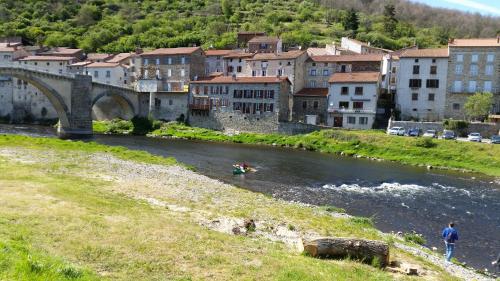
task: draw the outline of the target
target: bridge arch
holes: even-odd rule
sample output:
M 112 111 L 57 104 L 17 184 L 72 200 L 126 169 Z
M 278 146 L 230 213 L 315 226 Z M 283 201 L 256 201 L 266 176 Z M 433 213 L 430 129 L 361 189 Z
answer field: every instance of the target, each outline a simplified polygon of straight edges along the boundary
M 4 73 L 0 72 L 0 74 L 9 76 L 14 77 L 21 80 L 26 81 L 35 87 L 47 97 L 52 105 L 56 111 L 60 122 L 60 127 L 67 128 L 71 127 L 70 118 L 70 111 L 68 106 L 62 96 L 54 89 L 49 85 L 43 81 L 39 78 L 32 75 L 26 75 L 14 72 L 10 73 Z
M 124 115 L 129 115 L 130 118 L 138 114 L 138 109 L 134 104 L 129 98 L 128 96 L 120 91 L 112 90 L 107 90 L 105 91 L 100 93 L 93 97 L 91 103 L 91 108 L 93 109 L 96 104 L 101 100 L 106 97 L 111 98 L 114 102 L 118 104 L 122 110 Z M 126 119 L 128 118 L 124 118 L 122 119 Z

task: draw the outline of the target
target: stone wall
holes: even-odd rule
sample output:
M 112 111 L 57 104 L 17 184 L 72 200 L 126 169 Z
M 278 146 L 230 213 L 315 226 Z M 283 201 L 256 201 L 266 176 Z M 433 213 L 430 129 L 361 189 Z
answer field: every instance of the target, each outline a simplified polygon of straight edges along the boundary
M 317 115 L 318 117 L 317 122 L 320 124 L 326 124 L 327 102 L 327 97 L 307 96 L 294 96 L 293 109 L 293 116 L 295 121 L 306 122 L 306 115 Z M 314 108 L 314 103 L 317 102 L 319 107 Z M 305 108 L 303 107 L 305 102 Z
M 419 128 L 424 131 L 429 130 L 436 130 L 441 133 L 444 129 L 443 122 L 424 122 L 402 121 L 395 121 L 389 120 L 388 128 L 395 127 L 402 127 L 406 130 L 413 128 Z M 500 133 L 500 124 L 496 123 L 469 123 L 466 132 L 467 134 L 473 132 L 478 132 L 484 137 L 488 138 L 492 136 Z

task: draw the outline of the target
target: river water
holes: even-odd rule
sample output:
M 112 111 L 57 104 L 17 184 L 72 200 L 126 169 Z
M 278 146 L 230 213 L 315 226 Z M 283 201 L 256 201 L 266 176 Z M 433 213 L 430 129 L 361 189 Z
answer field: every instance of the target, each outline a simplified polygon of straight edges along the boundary
M 377 227 L 385 232 L 410 231 L 414 230 L 424 235 L 427 240 L 427 246 L 434 246 L 443 252 L 443 244 L 440 233 L 449 221 L 455 221 L 460 237 L 456 247 L 457 258 L 477 268 L 489 267 L 491 261 L 500 253 L 500 183 L 494 179 L 475 174 L 432 170 L 386 162 L 380 162 L 290 149 L 248 145 L 212 143 L 195 141 L 163 139 L 129 136 L 111 136 L 97 135 L 93 140 L 102 144 L 123 146 L 133 149 L 144 150 L 154 154 L 174 157 L 181 162 L 194 166 L 202 174 L 254 191 L 269 194 L 277 198 L 319 205 L 331 205 L 343 208 L 350 214 L 373 218 Z M 53 130 L 14 127 L 0 125 L 0 132 L 37 134 L 46 136 L 53 135 Z M 256 173 L 237 176 L 232 175 L 232 164 L 245 161 L 258 169 Z

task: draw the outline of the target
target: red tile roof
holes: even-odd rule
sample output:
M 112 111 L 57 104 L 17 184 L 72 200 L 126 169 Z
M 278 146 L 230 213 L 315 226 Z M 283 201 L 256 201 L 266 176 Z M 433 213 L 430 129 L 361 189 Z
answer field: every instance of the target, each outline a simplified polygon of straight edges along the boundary
M 118 63 L 135 55 L 135 53 L 120 53 L 105 61 L 110 62 L 114 62 Z
M 335 73 L 330 77 L 329 82 L 330 83 L 352 83 L 350 82 L 357 83 L 374 83 L 378 82 L 380 74 L 379 72 L 352 72 L 348 73 Z
M 206 56 L 225 56 L 230 54 L 234 52 L 233 50 L 216 50 L 212 49 L 210 50 L 206 50 L 204 51 Z
M 300 50 L 294 50 L 296 51 L 291 51 L 279 53 L 259 53 L 255 54 L 252 58 L 248 59 L 249 61 L 258 60 L 274 60 L 291 59 L 295 59 L 301 56 L 306 53 L 306 51 Z
M 249 43 L 276 43 L 280 40 L 278 37 L 260 36 L 255 36 L 257 37 L 253 37 L 250 41 L 249 39 Z
M 196 84 L 200 83 L 217 84 L 255 84 L 270 83 L 268 84 L 275 83 L 280 83 L 284 81 L 289 81 L 287 77 L 242 77 L 222 76 L 215 76 L 217 77 L 202 78 L 202 80 L 193 81 L 191 82 Z
M 114 55 L 111 54 L 97 53 L 90 53 L 87 55 L 87 59 L 92 60 L 102 60 L 110 58 Z
M 403 51 L 399 56 L 401 58 L 406 58 L 404 57 L 411 58 L 423 58 L 427 57 L 436 58 L 445 58 L 449 56 L 448 53 L 448 49 L 446 48 L 440 48 L 436 49 L 412 49 Z
M 101 62 L 95 62 L 90 64 L 89 64 L 85 67 L 90 68 L 112 68 L 120 66 L 120 64 L 119 63 Z
M 232 53 L 225 56 L 223 57 L 226 58 L 250 58 L 254 56 L 256 54 L 254 53 L 247 53 L 235 52 L 237 53 Z
M 357 55 L 333 55 L 315 56 L 311 56 L 311 59 L 316 62 L 373 62 L 382 61 L 384 55 L 380 54 L 359 54 Z
M 303 88 L 303 89 L 298 92 L 299 93 L 294 94 L 294 96 L 299 96 L 318 97 L 324 97 L 328 96 L 328 88 Z
M 142 56 L 157 55 L 189 55 L 201 49 L 200 47 L 181 47 L 179 48 L 162 48 L 147 52 L 146 52 L 140 55 Z
M 83 49 L 77 49 L 62 47 L 57 47 L 41 53 L 38 55 L 73 55 L 83 51 L 81 50 Z
M 21 61 L 67 61 L 73 60 L 77 59 L 73 57 L 61 56 L 29 56 L 19 59 Z
M 498 39 L 499 38 L 477 38 L 473 39 L 456 39 L 450 40 L 449 44 L 447 44 L 451 47 L 500 47 L 500 43 Z

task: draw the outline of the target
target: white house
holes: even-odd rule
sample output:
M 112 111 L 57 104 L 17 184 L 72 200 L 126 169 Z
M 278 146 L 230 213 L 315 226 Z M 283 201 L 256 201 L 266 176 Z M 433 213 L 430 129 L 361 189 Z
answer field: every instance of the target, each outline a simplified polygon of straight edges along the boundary
M 448 50 L 444 48 L 442 49 L 429 49 L 407 50 L 400 55 L 399 66 L 399 70 L 397 73 L 397 92 L 395 100 L 396 104 L 396 108 L 400 111 L 402 120 L 408 120 L 412 119 L 424 121 L 439 121 L 444 118 L 446 95 L 446 90 L 448 66 Z
M 372 129 L 375 118 L 377 105 L 380 76 L 380 72 L 353 72 L 351 73 L 334 73 L 329 80 L 328 103 L 327 125 L 335 127 L 340 127 L 354 129 Z
M 342 37 L 341 40 L 341 45 L 340 47 L 344 50 L 353 52 L 359 54 L 386 54 L 392 52 L 391 50 L 375 47 L 373 46 L 369 43 L 362 42 L 351 38 L 346 37 Z
M 92 76 L 92 81 L 117 86 L 128 86 L 130 81 L 127 67 L 118 63 L 100 62 L 95 62 L 85 66 L 85 70 L 86 74 Z
M 205 50 L 204 52 L 206 57 L 205 60 L 205 75 L 208 75 L 207 76 L 211 73 L 223 73 L 224 71 L 224 56 L 226 56 L 234 52 L 233 50 Z
M 38 71 L 46 72 L 56 74 L 63 75 L 67 73 L 67 67 L 77 61 L 75 57 L 55 56 L 29 56 L 19 59 L 18 62 L 19 66 L 23 66 L 23 67 Z

